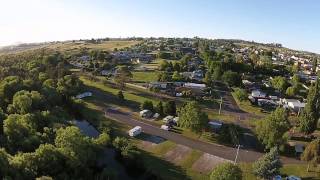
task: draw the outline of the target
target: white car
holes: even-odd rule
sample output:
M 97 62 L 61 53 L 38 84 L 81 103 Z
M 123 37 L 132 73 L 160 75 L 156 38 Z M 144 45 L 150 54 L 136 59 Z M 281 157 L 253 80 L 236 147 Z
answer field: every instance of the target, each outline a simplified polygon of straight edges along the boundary
M 161 125 L 160 129 L 162 129 L 168 131 L 170 130 L 170 127 L 166 125 Z
M 293 175 L 286 177 L 286 180 L 300 180 L 302 179 L 296 176 L 291 176 Z
M 128 131 L 129 136 L 134 137 L 138 135 L 142 132 L 142 128 L 139 126 L 137 126 L 132 129 Z
M 277 176 L 273 177 L 273 180 L 282 180 L 282 179 L 281 175 L 275 175 Z

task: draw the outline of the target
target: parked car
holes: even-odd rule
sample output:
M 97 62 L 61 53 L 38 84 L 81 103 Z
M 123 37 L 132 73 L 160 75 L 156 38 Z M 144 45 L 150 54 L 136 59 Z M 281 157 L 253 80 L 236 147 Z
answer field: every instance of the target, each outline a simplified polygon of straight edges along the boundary
M 286 177 L 286 180 L 301 180 L 301 178 L 296 176 L 291 175 L 291 176 Z
M 163 118 L 163 122 L 167 123 L 168 122 L 173 121 L 174 117 L 172 116 L 165 116 L 167 117 Z
M 133 137 L 138 135 L 142 132 L 142 128 L 139 126 L 137 126 L 132 129 L 128 131 L 129 136 Z
M 146 109 L 141 111 L 140 112 L 140 116 L 144 118 L 150 118 L 152 115 L 153 114 L 152 111 Z
M 168 131 L 170 130 L 170 127 L 166 125 L 161 125 L 161 129 Z
M 275 175 L 277 176 L 273 177 L 273 180 L 282 180 L 282 179 L 281 175 Z

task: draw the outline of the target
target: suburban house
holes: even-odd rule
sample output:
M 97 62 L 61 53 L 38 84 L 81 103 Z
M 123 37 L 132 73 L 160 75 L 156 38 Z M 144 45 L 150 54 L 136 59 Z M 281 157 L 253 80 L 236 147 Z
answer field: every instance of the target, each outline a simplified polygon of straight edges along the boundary
M 184 83 L 183 86 L 184 87 L 192 89 L 198 89 L 203 90 L 207 87 L 206 86 L 205 84 L 191 83 Z
M 298 113 L 305 107 L 306 103 L 300 102 L 299 100 L 295 99 L 289 99 L 283 98 L 285 99 L 280 99 L 280 103 L 284 106 L 282 107 L 292 110 L 294 112 Z
M 267 98 L 267 94 L 264 92 L 260 90 L 253 90 L 251 93 L 251 97 L 259 99 L 262 99 Z
M 204 78 L 204 74 L 202 70 L 196 70 L 192 72 L 191 79 L 193 79 L 199 81 L 200 81 Z

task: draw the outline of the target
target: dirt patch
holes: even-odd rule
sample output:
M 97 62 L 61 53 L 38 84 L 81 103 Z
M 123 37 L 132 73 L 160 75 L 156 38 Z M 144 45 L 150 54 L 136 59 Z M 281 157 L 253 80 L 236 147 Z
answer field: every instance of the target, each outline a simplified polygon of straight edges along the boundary
M 192 149 L 188 147 L 181 145 L 177 145 L 175 148 L 167 152 L 164 156 L 164 157 L 166 160 L 171 162 L 175 164 L 179 164 L 190 152 L 191 154 Z
M 142 141 L 141 143 L 137 145 L 140 149 L 148 150 L 156 146 L 157 144 L 147 141 Z
M 161 137 L 157 136 L 154 136 L 150 135 L 152 136 L 147 136 L 142 138 L 142 142 L 138 145 L 139 148 L 144 149 L 150 149 L 165 141 L 165 139 Z
M 225 159 L 206 153 L 205 153 L 192 165 L 192 169 L 198 172 L 203 173 L 208 173 L 210 172 L 218 165 L 225 162 L 232 162 L 229 160 Z

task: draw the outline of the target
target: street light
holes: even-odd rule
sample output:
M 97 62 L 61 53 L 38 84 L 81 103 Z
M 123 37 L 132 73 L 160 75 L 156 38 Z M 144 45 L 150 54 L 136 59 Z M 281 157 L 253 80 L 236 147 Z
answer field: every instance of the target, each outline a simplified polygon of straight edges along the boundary
M 240 146 L 242 145 L 238 144 L 240 145 L 237 145 L 237 149 L 236 156 L 234 162 L 234 164 L 236 164 L 239 152 Z
M 219 115 L 221 114 L 222 105 L 223 101 L 222 96 L 221 97 L 220 102 Z

